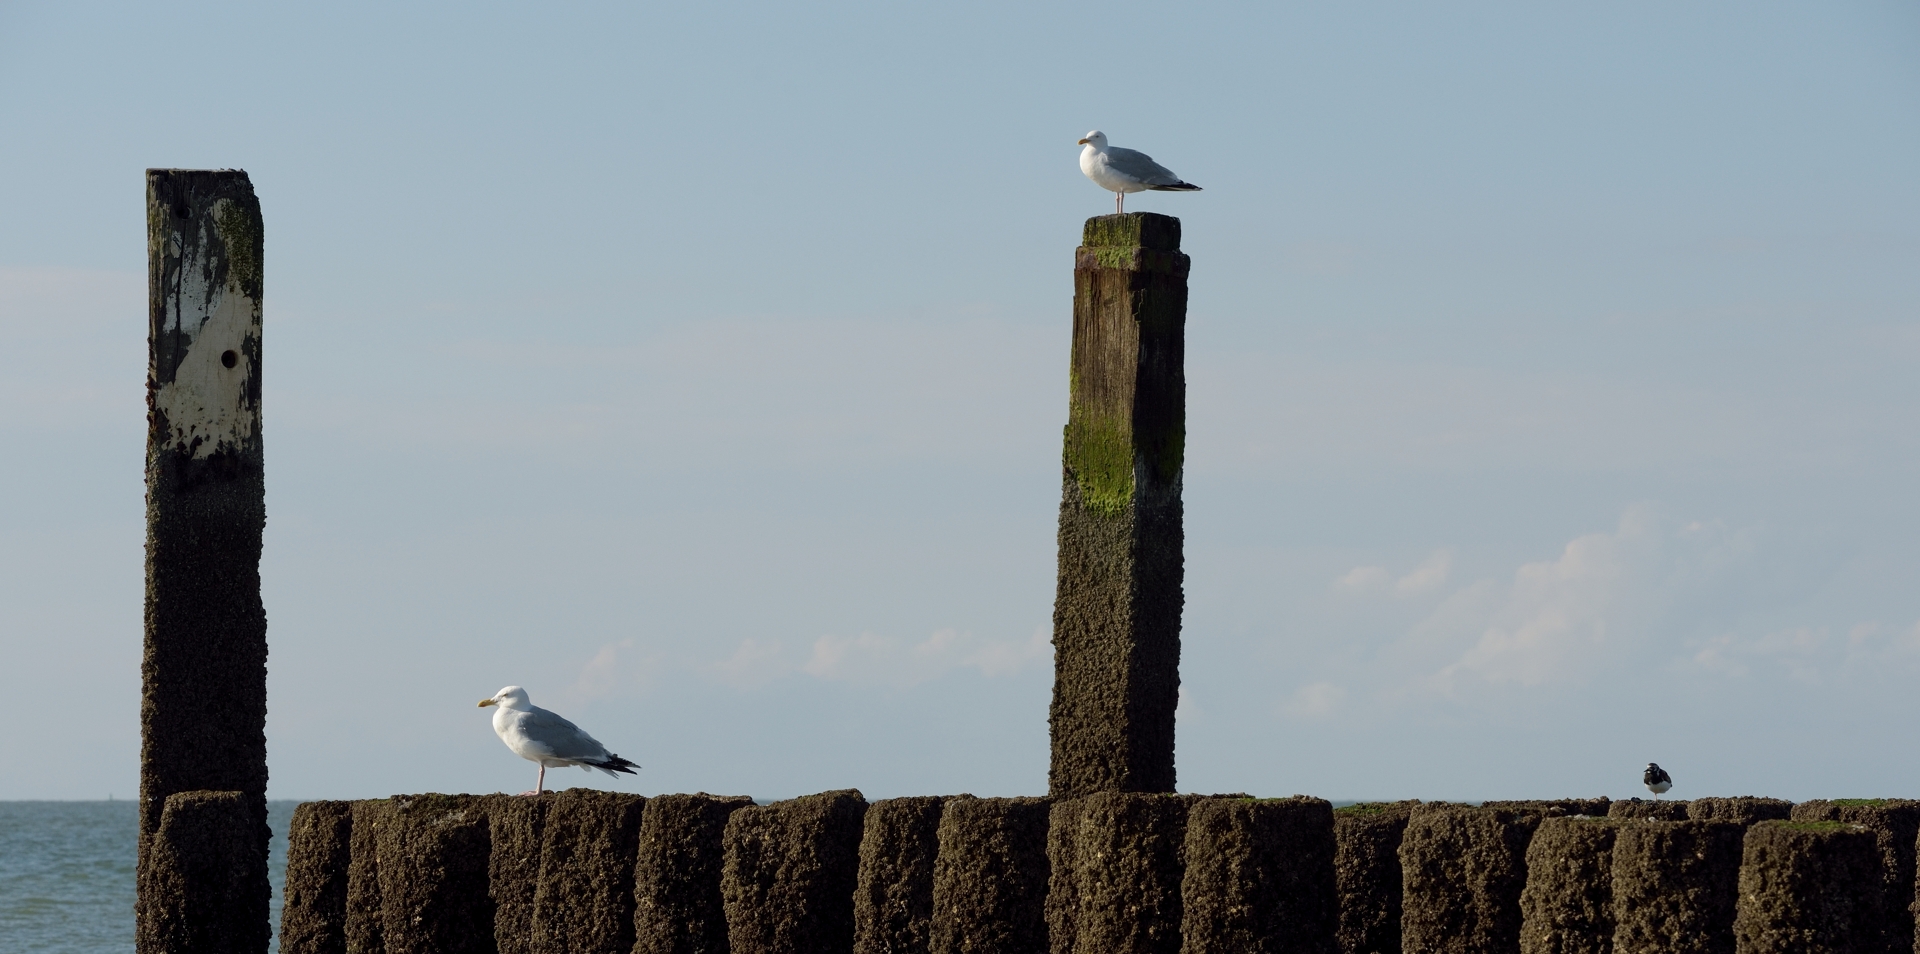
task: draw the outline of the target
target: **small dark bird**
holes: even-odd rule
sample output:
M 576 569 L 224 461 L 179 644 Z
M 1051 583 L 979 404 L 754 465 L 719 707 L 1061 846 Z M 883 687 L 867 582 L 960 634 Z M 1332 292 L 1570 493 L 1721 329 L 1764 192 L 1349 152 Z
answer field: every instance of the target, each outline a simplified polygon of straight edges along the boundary
M 1643 782 L 1649 790 L 1653 792 L 1657 800 L 1660 795 L 1668 791 L 1672 786 L 1672 780 L 1669 774 L 1656 763 L 1649 762 L 1643 774 Z

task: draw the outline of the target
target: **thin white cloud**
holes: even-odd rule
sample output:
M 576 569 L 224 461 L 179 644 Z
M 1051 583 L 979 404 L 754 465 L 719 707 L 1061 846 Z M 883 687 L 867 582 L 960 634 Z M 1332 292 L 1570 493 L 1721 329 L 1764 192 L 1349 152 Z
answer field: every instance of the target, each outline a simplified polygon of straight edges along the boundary
M 1400 578 L 1394 585 L 1394 594 L 1399 597 L 1417 596 L 1437 590 L 1447 582 L 1453 559 L 1451 551 L 1443 549 L 1435 552 L 1417 568 Z
M 1726 632 L 1703 641 L 1687 662 L 1696 667 L 1728 678 L 1743 678 L 1766 672 L 1779 673 L 1796 682 L 1815 684 L 1849 670 L 1870 669 L 1880 673 L 1903 670 L 1920 663 L 1920 624 L 1890 629 L 1873 619 L 1852 625 L 1844 637 L 1825 626 L 1803 626 L 1772 630 L 1754 636 Z
M 1449 578 L 1453 560 L 1452 550 L 1442 549 L 1436 551 L 1415 568 L 1396 579 L 1392 571 L 1383 566 L 1371 565 L 1356 566 L 1334 581 L 1333 588 L 1336 593 L 1351 596 L 1367 596 L 1390 593 L 1398 599 L 1428 594 L 1441 589 Z
M 1384 590 L 1392 579 L 1392 575 L 1386 568 L 1377 566 L 1357 566 L 1334 582 L 1334 587 L 1337 592 L 1358 595 L 1368 594 Z
M 941 629 L 918 643 L 893 636 L 864 633 L 857 636 L 824 635 L 815 640 L 810 658 L 799 668 L 818 678 L 903 688 L 916 685 L 956 669 L 972 668 L 989 677 L 1009 676 L 1052 656 L 1048 630 L 1041 626 L 1025 640 L 984 639 L 953 629 Z
M 1645 635 L 1640 627 L 1666 600 L 1654 572 L 1662 555 L 1660 528 L 1645 508 L 1629 508 L 1613 532 L 1582 535 L 1568 543 L 1556 559 L 1523 564 L 1505 586 L 1468 588 L 1466 600 L 1443 606 L 1415 629 L 1462 632 L 1468 625 L 1477 630 L 1471 646 L 1433 675 L 1436 685 L 1449 692 L 1473 682 L 1508 683 L 1529 686 L 1576 680 L 1598 665 L 1615 658 Z
M 714 665 L 712 669 L 726 684 L 741 689 L 758 688 L 791 671 L 791 666 L 784 657 L 784 645 L 780 640 L 764 641 L 749 637 L 743 639 L 734 652 L 726 659 Z
M 635 639 L 627 638 L 616 642 L 604 644 L 582 668 L 568 694 L 573 701 L 586 701 L 611 695 L 621 688 L 642 685 L 658 670 L 660 662 L 657 656 L 635 654 Z
M 1286 714 L 1305 719 L 1323 719 L 1331 716 L 1339 710 L 1347 698 L 1347 690 L 1329 682 L 1317 682 L 1300 688 L 1281 708 Z

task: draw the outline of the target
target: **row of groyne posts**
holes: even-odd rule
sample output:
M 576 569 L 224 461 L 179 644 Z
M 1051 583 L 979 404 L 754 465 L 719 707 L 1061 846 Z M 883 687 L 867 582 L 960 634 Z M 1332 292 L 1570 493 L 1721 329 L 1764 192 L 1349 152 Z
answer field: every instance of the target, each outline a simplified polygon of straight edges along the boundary
M 745 797 L 569 791 L 534 798 L 432 794 L 299 805 L 290 832 L 280 949 L 301 954 L 449 952 L 818 954 L 1389 952 L 1860 952 L 1917 954 L 1913 913 L 1920 801 L 1788 802 L 1750 798 L 1657 802 L 1580 799 L 1471 805 L 1407 802 L 1334 808 L 1324 799 L 1175 794 L 1174 745 L 1183 569 L 1184 331 L 1189 263 L 1175 218 L 1137 213 L 1088 219 L 1075 259 L 1070 404 L 1063 451 L 1048 795 L 1034 798 L 914 797 L 870 802 L 851 789 L 760 805 Z M 266 625 L 258 571 L 265 517 L 261 416 L 263 230 L 259 205 L 244 171 L 149 170 L 148 520 L 136 944 L 141 954 L 263 952 L 270 938 L 266 802 Z

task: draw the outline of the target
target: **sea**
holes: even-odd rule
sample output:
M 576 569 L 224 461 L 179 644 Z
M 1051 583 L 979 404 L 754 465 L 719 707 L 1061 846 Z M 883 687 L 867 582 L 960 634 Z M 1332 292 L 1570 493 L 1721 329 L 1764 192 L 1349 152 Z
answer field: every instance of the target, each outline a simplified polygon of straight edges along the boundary
M 128 954 L 134 951 L 135 868 L 138 824 L 135 801 L 0 801 L 0 952 L 7 954 Z M 286 862 L 287 829 L 297 802 L 278 801 L 267 804 L 271 834 L 269 873 L 273 891 L 271 919 L 277 935 Z M 277 936 L 268 949 L 277 950 Z

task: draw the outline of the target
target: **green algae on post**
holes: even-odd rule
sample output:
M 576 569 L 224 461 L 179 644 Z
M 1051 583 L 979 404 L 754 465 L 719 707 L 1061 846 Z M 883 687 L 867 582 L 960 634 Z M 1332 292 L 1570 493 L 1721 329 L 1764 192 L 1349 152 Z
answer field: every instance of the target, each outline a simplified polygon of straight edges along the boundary
M 1169 792 L 1174 789 L 1173 736 L 1178 690 L 1179 635 L 1183 576 L 1181 490 L 1185 433 L 1184 328 L 1189 262 L 1179 250 L 1180 223 L 1171 217 L 1139 213 L 1088 219 L 1075 257 L 1073 327 L 1068 418 L 1064 429 L 1054 637 L 1056 676 L 1050 715 L 1052 749 L 1048 791 L 1055 797 L 1076 797 L 1102 791 Z

